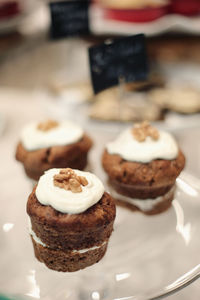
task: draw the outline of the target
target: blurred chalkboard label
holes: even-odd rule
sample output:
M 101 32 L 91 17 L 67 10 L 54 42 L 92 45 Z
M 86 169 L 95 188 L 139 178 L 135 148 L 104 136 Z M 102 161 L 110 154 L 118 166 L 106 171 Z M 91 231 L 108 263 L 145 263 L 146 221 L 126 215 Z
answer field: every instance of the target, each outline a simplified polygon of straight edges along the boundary
M 51 37 L 54 39 L 62 38 L 70 36 L 74 36 L 88 34 L 89 30 L 89 15 L 88 17 L 89 1 L 84 0 L 80 1 L 73 0 L 75 1 L 66 1 L 54 2 L 50 3 L 51 21 Z
M 121 77 L 126 82 L 141 81 L 146 80 L 148 76 L 148 68 L 146 52 L 145 39 L 144 34 L 139 34 L 137 35 L 131 36 L 114 40 L 97 46 L 93 46 L 89 48 L 89 56 L 91 77 L 93 86 L 94 92 L 97 93 L 105 89 L 118 84 Z

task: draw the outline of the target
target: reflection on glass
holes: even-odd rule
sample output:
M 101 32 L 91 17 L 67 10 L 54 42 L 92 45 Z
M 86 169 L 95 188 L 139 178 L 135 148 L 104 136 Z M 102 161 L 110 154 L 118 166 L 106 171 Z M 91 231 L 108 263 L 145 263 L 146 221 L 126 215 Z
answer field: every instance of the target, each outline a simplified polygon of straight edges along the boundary
M 189 277 L 192 282 L 194 276 L 194 278 L 199 275 L 200 271 L 200 264 L 198 265 L 188 272 L 187 273 L 180 277 L 175 281 L 171 284 L 167 286 L 165 290 L 170 290 L 174 288 L 175 287 L 185 285 L 183 284 L 187 283 Z
M 13 228 L 14 224 L 12 223 L 5 223 L 3 226 L 3 230 L 4 232 L 8 232 Z
M 123 273 L 119 274 L 115 274 L 117 275 L 114 277 L 116 277 L 116 281 L 120 281 L 128 278 L 132 275 L 129 273 Z
M 29 296 L 34 297 L 38 299 L 40 299 L 40 289 L 36 282 L 35 275 L 35 270 L 30 270 L 30 275 L 27 276 L 27 279 L 31 286 L 30 291 L 25 295 Z
M 125 300 L 134 299 L 133 296 L 127 296 L 129 297 L 116 298 L 113 300 Z
M 93 292 L 92 295 L 92 299 L 95 300 L 100 300 L 100 294 L 97 292 Z
M 184 225 L 184 213 L 182 208 L 179 202 L 178 201 L 174 199 L 173 203 L 172 203 L 175 210 L 176 215 L 177 219 L 176 231 L 181 234 L 184 240 L 186 245 L 188 245 L 191 239 L 191 225 L 192 224 L 188 223 Z
M 186 182 L 179 178 L 177 178 L 176 182 L 179 188 L 185 193 L 193 197 L 197 197 L 198 196 L 198 192 L 192 187 L 187 183 Z

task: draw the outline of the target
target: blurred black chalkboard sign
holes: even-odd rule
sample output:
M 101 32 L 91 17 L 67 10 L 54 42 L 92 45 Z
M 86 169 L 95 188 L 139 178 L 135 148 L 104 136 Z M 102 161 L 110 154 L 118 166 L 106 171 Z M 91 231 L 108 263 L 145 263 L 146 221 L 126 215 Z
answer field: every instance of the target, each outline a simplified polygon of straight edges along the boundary
M 51 23 L 51 28 L 50 30 L 51 38 L 56 39 L 72 36 L 83 35 L 88 34 L 89 30 L 89 20 L 88 13 L 89 5 L 89 1 L 85 0 L 79 1 L 73 0 L 75 1 L 64 1 L 54 2 L 50 3 Z
M 142 33 L 137 35 L 131 36 L 118 39 L 110 42 L 95 46 L 89 47 L 89 56 L 91 77 L 93 86 L 94 92 L 97 93 L 107 88 L 118 84 L 121 77 L 125 82 L 129 82 L 146 80 L 148 76 L 148 68 L 146 52 L 145 41 L 145 37 Z

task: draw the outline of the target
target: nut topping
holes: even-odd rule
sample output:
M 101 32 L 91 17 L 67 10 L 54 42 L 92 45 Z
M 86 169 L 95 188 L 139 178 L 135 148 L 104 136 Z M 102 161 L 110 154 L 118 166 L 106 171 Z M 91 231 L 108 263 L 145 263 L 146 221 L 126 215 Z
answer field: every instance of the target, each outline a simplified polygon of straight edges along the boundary
M 72 169 L 68 168 L 64 169 L 62 169 L 59 174 L 54 175 L 54 185 L 58 187 L 63 188 L 66 190 L 70 190 L 74 193 L 78 193 L 82 192 L 82 188 L 81 185 L 84 186 L 88 185 L 88 183 L 87 179 L 83 176 L 78 176 Z
M 154 140 L 158 140 L 159 138 L 159 134 L 158 130 L 154 127 L 151 126 L 148 121 L 143 121 L 145 122 L 135 124 L 135 125 L 132 130 L 132 133 L 137 141 L 141 142 L 145 141 L 148 136 L 152 138 Z
M 37 129 L 38 129 L 45 132 L 50 130 L 58 126 L 60 124 L 56 121 L 52 120 L 48 120 L 43 122 L 42 122 L 38 124 Z

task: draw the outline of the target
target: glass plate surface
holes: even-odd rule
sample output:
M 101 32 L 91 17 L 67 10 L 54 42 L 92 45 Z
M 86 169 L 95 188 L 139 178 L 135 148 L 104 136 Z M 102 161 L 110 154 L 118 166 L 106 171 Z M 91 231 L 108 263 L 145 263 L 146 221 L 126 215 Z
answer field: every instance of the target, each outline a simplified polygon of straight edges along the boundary
M 159 215 L 147 216 L 137 212 L 133 212 L 123 208 L 117 207 L 117 214 L 114 231 L 111 237 L 106 255 L 99 263 L 75 273 L 61 273 L 50 270 L 43 264 L 38 262 L 34 256 L 31 241 L 28 233 L 27 218 L 25 209 L 27 198 L 32 188 L 32 184 L 25 176 L 22 168 L 14 159 L 14 153 L 13 149 L 2 153 L 10 157 L 10 164 L 1 177 L 1 189 L 2 195 L 0 199 L 2 208 L 0 212 L 0 250 L 1 254 L 0 265 L 0 292 L 18 299 L 40 299 L 49 300 L 53 299 L 94 300 L 106 299 L 110 300 L 129 299 L 136 299 L 140 300 L 155 299 L 165 296 L 188 284 L 199 276 L 198 254 L 200 250 L 200 220 L 199 216 L 200 204 L 200 181 L 194 176 L 185 171 L 177 180 L 177 191 L 172 207 L 167 211 Z M 90 169 L 94 172 L 106 183 L 106 177 L 100 165 L 100 157 L 105 143 L 113 137 L 111 133 L 104 133 L 96 131 L 94 136 L 95 145 L 90 158 Z

